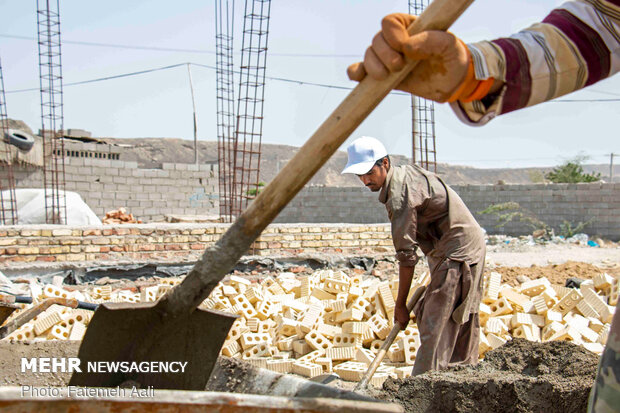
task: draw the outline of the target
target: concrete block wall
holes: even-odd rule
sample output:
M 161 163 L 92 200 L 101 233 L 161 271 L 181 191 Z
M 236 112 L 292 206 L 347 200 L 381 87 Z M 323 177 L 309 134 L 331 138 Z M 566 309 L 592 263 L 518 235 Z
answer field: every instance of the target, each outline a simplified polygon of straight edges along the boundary
M 198 259 L 206 248 L 215 243 L 231 224 L 177 224 L 157 223 L 95 226 L 33 225 L 0 227 L 0 268 L 26 264 L 86 262 L 95 265 L 148 262 L 192 262 Z M 394 250 L 391 239 L 389 224 L 369 225 L 315 224 L 273 224 L 269 225 L 247 253 L 253 255 L 275 255 L 326 252 L 340 252 L 354 255 L 362 254 L 367 250 L 374 252 L 393 254 Z
M 83 157 L 66 157 L 65 162 L 65 190 L 79 193 L 96 215 L 103 219 L 106 212 L 123 207 L 136 218 L 146 222 L 163 220 L 165 214 L 196 215 L 217 215 L 219 211 L 217 167 L 213 164 L 205 164 L 201 165 L 164 163 L 161 169 L 146 169 L 138 168 L 137 162 Z M 27 166 L 15 166 L 14 170 L 17 188 L 43 188 L 43 173 L 41 169 Z
M 575 184 L 488 185 L 452 186 L 469 208 L 483 228 L 491 234 L 505 233 L 512 235 L 521 235 L 530 234 L 533 230 L 524 222 L 513 222 L 502 228 L 496 228 L 496 216 L 478 213 L 491 205 L 506 202 L 515 202 L 531 212 L 559 233 L 560 226 L 565 220 L 574 226 L 580 222 L 593 221 L 582 231 L 591 235 L 598 235 L 615 241 L 620 240 L 620 183 L 581 183 Z M 324 187 L 306 187 L 297 196 L 277 217 L 276 222 L 324 222 L 375 223 L 388 222 L 385 208 L 377 199 L 378 195 L 362 187 L 346 188 Z

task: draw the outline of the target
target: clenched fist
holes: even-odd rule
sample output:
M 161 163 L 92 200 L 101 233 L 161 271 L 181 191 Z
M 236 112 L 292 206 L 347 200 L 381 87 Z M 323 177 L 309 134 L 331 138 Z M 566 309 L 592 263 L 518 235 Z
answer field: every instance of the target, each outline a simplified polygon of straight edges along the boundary
M 479 86 L 481 81 L 475 80 L 469 51 L 463 42 L 451 33 L 440 31 L 426 31 L 410 36 L 406 29 L 417 17 L 406 14 L 398 13 L 385 16 L 382 21 L 382 30 L 376 34 L 370 47 L 366 50 L 364 61 L 350 65 L 346 71 L 351 80 L 360 81 L 367 75 L 377 80 L 383 80 L 392 72 L 402 70 L 406 63 L 405 57 L 420 62 L 396 89 L 439 102 L 453 101 L 470 97 L 476 92 L 480 93 Z M 485 95 L 490 86 L 488 81 L 487 81 Z

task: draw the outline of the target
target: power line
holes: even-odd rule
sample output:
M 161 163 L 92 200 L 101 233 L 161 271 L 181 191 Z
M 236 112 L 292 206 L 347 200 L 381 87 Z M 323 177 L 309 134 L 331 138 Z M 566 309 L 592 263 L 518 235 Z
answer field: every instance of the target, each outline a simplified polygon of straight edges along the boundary
M 214 66 L 196 63 L 186 62 L 162 67 L 147 69 L 140 71 L 126 73 L 81 81 L 66 83 L 62 86 L 73 86 L 104 81 L 133 76 L 150 73 L 158 71 L 170 69 L 182 66 L 192 65 L 199 67 L 206 68 L 210 70 L 217 70 Z M 266 79 L 307 86 L 311 86 L 349 91 L 355 89 L 352 87 L 335 85 L 292 79 L 283 78 L 279 77 L 265 76 Z M 620 99 L 561 99 L 548 101 L 551 103 L 568 103 L 591 102 L 620 102 Z M 25 89 L 8 90 L 4 92 L 8 94 L 14 93 L 18 93 L 34 91 L 39 91 L 39 88 L 27 88 Z M 401 91 L 393 90 L 389 94 L 404 96 L 409 96 L 409 94 Z M 236 70 L 234 74 L 240 74 Z
M 63 39 L 63 44 L 72 44 L 86 46 L 101 47 L 136 50 L 145 50 L 163 52 L 178 52 L 215 55 L 217 53 L 213 50 L 201 49 L 167 48 L 150 46 L 118 44 L 67 40 Z M 295 57 L 340 58 L 360 58 L 360 54 L 314 54 L 292 53 L 280 53 L 270 51 L 268 56 Z M 22 40 L 29 40 L 36 41 L 37 39 L 32 37 L 6 34 L 0 34 L 0 37 Z

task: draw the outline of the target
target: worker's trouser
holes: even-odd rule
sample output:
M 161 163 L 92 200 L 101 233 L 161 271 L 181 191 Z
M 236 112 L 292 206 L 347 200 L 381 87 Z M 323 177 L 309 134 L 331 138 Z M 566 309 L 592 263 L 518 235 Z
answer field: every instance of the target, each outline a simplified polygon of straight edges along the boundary
M 413 371 L 413 375 L 421 374 L 429 370 L 440 370 L 457 365 L 476 364 L 478 360 L 479 350 L 479 327 L 478 298 L 468 320 L 462 324 L 455 322 L 452 316 L 453 312 L 461 303 L 466 293 L 463 286 L 468 290 L 477 274 L 481 277 L 484 264 L 479 263 L 470 267 L 472 271 L 462 274 L 461 263 L 447 259 L 439 263 L 431 273 L 431 280 L 423 297 L 418 303 L 414 310 L 420 335 L 421 344 L 417 354 Z

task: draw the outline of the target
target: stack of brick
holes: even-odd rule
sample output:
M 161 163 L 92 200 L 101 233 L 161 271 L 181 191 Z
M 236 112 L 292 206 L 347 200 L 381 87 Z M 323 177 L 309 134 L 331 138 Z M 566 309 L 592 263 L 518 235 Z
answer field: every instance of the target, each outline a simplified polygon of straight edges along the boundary
M 480 308 L 480 318 L 481 330 L 480 353 L 481 358 L 489 350 L 500 346 L 513 337 L 518 337 L 539 342 L 561 340 L 570 341 L 598 354 L 602 353 L 618 299 L 618 290 L 620 279 L 601 273 L 591 280 L 583 281 L 578 289 L 552 285 L 547 278 L 526 281 L 516 288 L 501 284 L 501 274 L 492 272 L 484 278 L 483 299 Z
M 335 372 L 344 380 L 359 381 L 393 326 L 394 299 L 398 288 L 397 276 L 391 282 L 355 275 L 349 276 L 342 271 L 320 270 L 310 275 L 300 276 L 287 272 L 255 282 L 233 275 L 216 287 L 200 307 L 221 310 L 239 315 L 230 331 L 221 351 L 224 356 L 240 358 L 254 365 L 282 373 L 292 373 L 312 377 L 328 372 Z M 524 282 L 517 288 L 502 284 L 500 273 L 492 272 L 484 278 L 483 301 L 480 306 L 481 337 L 479 357 L 516 336 L 539 342 L 558 340 L 570 341 L 598 354 L 603 351 L 618 296 L 620 280 L 605 274 L 583 282 L 578 290 L 553 285 L 545 278 Z M 45 312 L 10 335 L 7 340 L 80 340 L 93 312 L 53 306 Z M 180 282 L 181 278 L 161 279 L 159 284 L 142 288 L 140 292 L 126 289 L 114 290 L 109 286 L 96 286 L 80 291 L 70 291 L 68 287 L 30 283 L 30 292 L 35 302 L 46 297 L 66 297 L 91 302 L 138 302 L 155 301 Z M 419 333 L 415 324 L 400 332 L 372 380 L 372 384 L 379 385 L 389 376 L 403 378 L 410 375 L 420 343 Z M 414 280 L 415 284 L 427 283 L 426 275 Z M 18 315 L 18 310 L 7 321 Z

